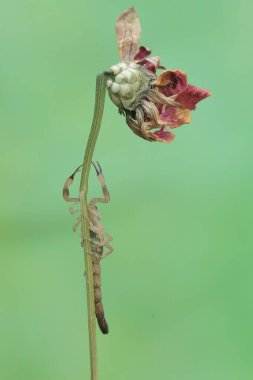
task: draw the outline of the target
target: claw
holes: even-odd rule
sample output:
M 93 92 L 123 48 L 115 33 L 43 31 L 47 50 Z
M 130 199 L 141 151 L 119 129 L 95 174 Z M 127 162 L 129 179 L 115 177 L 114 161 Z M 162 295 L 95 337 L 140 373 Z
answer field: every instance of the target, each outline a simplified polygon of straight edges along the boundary
M 92 160 L 92 165 L 93 165 L 96 171 L 96 172 L 98 176 L 100 172 L 99 171 L 99 170 L 94 162 Z
M 92 163 L 96 171 L 97 175 L 101 174 L 102 173 L 102 169 L 98 161 L 96 161 L 96 165 L 92 160 Z
M 84 165 L 82 164 L 68 177 L 71 178 L 73 180 L 76 173 L 80 171 L 80 168 Z
M 100 172 L 101 173 L 102 173 L 102 169 L 98 161 L 96 161 L 97 164 L 99 168 Z

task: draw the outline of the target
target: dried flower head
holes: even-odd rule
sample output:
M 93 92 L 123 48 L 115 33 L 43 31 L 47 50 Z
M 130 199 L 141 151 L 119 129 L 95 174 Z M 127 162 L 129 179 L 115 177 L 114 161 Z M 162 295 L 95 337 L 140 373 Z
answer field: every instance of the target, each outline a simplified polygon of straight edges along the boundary
M 116 22 L 116 31 L 120 62 L 109 69 L 108 74 L 107 87 L 109 95 L 114 104 L 118 107 L 120 113 L 125 115 L 127 123 L 134 133 L 148 141 L 172 142 L 175 134 L 165 128 L 169 126 L 172 129 L 182 125 L 190 123 L 191 119 L 190 111 L 195 109 L 197 103 L 210 95 L 210 92 L 187 83 L 187 76 L 182 70 L 166 70 L 157 76 L 157 69 L 166 69 L 160 63 L 160 58 L 157 56 L 149 57 L 152 51 L 143 46 L 138 47 L 139 42 L 141 35 L 141 28 L 138 16 L 134 8 L 130 8 L 119 17 Z

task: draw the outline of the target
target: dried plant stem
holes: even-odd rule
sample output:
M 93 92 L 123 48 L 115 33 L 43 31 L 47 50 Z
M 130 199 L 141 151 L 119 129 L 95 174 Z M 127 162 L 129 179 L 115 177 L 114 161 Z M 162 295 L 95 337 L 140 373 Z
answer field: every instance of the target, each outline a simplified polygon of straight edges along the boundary
M 96 335 L 96 325 L 94 303 L 94 290 L 93 279 L 92 258 L 89 252 L 91 252 L 90 233 L 88 219 L 87 199 L 89 174 L 93 153 L 99 132 L 103 113 L 106 84 L 106 79 L 104 73 L 97 74 L 95 105 L 93 119 L 88 141 L 86 147 L 83 163 L 80 186 L 80 196 L 81 218 L 81 224 L 82 238 L 84 246 L 85 269 L 86 275 L 87 305 L 88 307 L 88 322 L 89 336 L 90 358 L 91 380 L 98 380 L 97 358 Z

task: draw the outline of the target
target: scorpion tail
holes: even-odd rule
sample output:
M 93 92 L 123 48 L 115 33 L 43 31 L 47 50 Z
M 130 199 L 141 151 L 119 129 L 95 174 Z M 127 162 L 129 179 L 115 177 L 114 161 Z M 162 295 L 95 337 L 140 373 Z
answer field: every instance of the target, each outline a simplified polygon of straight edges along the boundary
M 100 270 L 100 266 L 99 262 L 93 262 L 93 270 L 94 290 L 95 311 L 96 318 L 101 331 L 104 334 L 108 334 L 109 330 L 109 328 L 104 315 L 104 311 L 102 303 L 101 283 Z
M 103 334 L 108 334 L 109 330 L 109 328 L 104 316 L 104 312 L 102 302 L 95 304 L 95 312 L 98 324 L 100 329 Z

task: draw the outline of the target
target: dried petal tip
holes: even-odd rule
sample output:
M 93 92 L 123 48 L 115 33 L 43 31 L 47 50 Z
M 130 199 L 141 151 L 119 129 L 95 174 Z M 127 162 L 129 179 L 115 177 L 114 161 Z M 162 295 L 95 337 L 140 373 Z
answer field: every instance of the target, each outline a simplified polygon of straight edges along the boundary
M 137 52 L 138 46 L 139 41 L 141 36 L 141 27 L 138 15 L 133 7 L 127 10 L 120 15 L 116 22 L 116 32 L 120 62 L 132 62 Z

